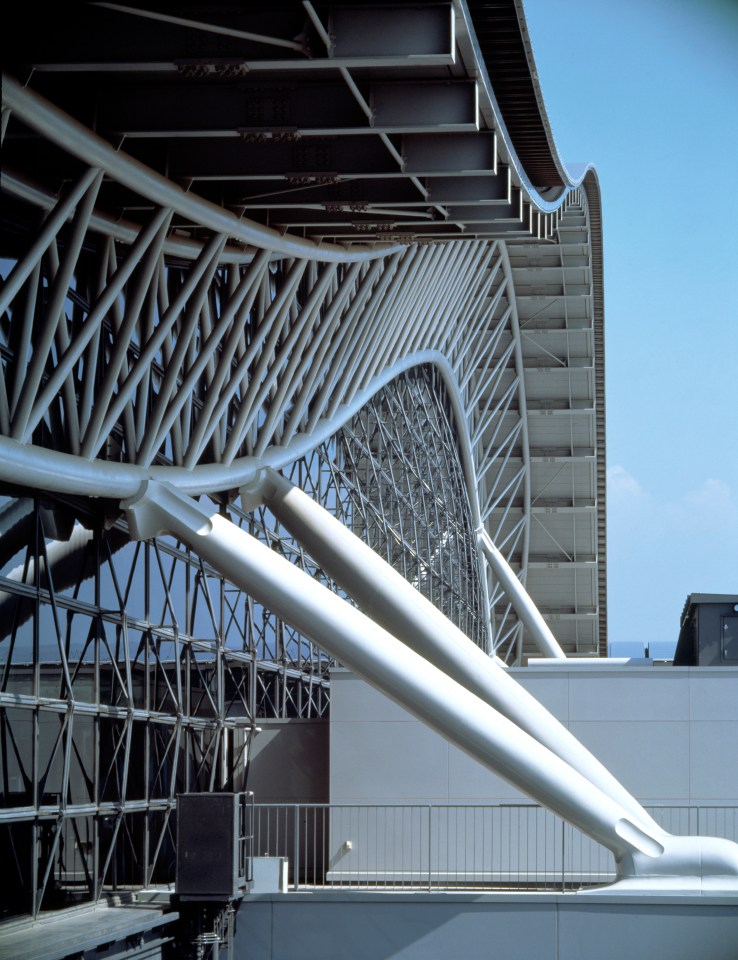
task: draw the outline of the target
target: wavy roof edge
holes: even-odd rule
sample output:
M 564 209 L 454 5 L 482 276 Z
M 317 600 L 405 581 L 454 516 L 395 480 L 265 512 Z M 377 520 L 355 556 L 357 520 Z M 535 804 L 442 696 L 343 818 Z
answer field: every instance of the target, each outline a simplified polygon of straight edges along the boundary
M 467 8 L 476 37 L 479 56 L 484 65 L 511 144 L 534 191 L 546 200 L 554 199 L 546 193 L 579 186 L 593 167 L 589 163 L 580 171 L 570 171 L 560 157 L 546 109 L 524 11 L 523 0 L 498 0 L 493 4 L 486 0 L 459 0 Z

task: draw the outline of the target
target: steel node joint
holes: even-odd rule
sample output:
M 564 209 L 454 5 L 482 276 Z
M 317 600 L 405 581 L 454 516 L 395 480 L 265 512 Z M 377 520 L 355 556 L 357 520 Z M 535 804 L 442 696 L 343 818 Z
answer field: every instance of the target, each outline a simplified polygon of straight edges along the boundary
M 244 512 L 248 513 L 260 506 L 276 492 L 277 487 L 274 479 L 275 471 L 269 467 L 258 468 L 251 479 L 239 487 L 238 491 Z
M 183 534 L 190 540 L 193 536 L 206 536 L 212 531 L 212 520 L 207 511 L 190 497 L 181 493 L 169 483 L 146 479 L 135 496 L 121 502 L 121 508 L 126 512 L 131 538 L 135 540 L 147 540 L 166 533 Z

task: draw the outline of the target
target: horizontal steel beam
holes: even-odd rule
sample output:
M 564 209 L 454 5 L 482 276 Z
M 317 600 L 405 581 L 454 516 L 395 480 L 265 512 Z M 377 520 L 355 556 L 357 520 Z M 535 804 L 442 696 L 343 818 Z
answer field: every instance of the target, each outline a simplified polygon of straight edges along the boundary
M 358 57 L 386 61 L 387 58 L 407 58 L 420 63 L 427 57 L 446 58 L 444 62 L 453 63 L 455 54 L 455 17 L 452 2 L 434 4 L 349 5 L 337 4 L 331 7 L 328 31 L 332 42 L 331 59 Z
M 305 177 L 358 178 L 375 176 L 460 177 L 476 176 L 487 177 L 497 174 L 495 137 L 482 132 L 477 134 L 454 133 L 405 135 L 394 144 L 403 161 L 401 166 L 379 137 L 349 136 L 334 139 L 306 138 L 290 141 L 273 137 L 255 142 L 223 139 L 210 142 L 189 138 L 175 139 L 168 147 L 169 176 L 182 180 L 277 179 L 298 180 Z M 145 141 L 134 141 L 127 146 L 137 158 L 155 167 L 159 164 L 158 147 Z
M 534 557 L 530 557 L 528 563 L 528 570 L 541 569 L 557 569 L 582 570 L 596 572 L 596 557 L 582 560 L 550 559 L 546 558 L 538 559 Z
M 352 136 L 335 139 L 306 138 L 294 141 L 274 139 L 251 142 L 244 140 L 218 140 L 211 142 L 198 139 L 179 139 L 172 141 L 168 149 L 170 176 L 183 180 L 240 180 L 260 179 L 299 180 L 306 177 L 333 178 L 340 176 L 360 177 L 379 174 L 402 175 L 402 169 L 379 137 Z M 133 141 L 126 146 L 139 158 L 155 167 L 158 163 L 158 146 L 144 141 Z
M 322 182 L 294 185 L 272 180 L 255 180 L 247 183 L 227 184 L 216 184 L 212 189 L 218 191 L 221 198 L 230 206 L 244 205 L 247 209 L 269 209 L 303 204 L 327 204 L 338 203 L 353 204 L 360 208 L 369 204 L 390 205 L 404 207 L 429 206 L 426 197 L 428 180 L 420 181 L 420 188 L 411 178 L 404 176 L 376 177 L 359 179 L 342 178 L 330 183 Z M 200 182 L 197 189 L 204 192 L 209 189 L 206 183 Z
M 496 175 L 486 176 L 468 176 L 428 177 L 425 182 L 428 192 L 428 199 L 442 204 L 469 204 L 478 205 L 506 203 L 512 203 L 512 185 L 510 166 L 498 164 Z
M 431 135 L 427 134 L 407 135 L 402 138 L 402 153 L 405 159 L 405 171 L 418 176 L 450 176 L 489 175 L 497 173 L 498 156 L 497 151 L 497 137 L 493 132 L 481 131 L 476 134 L 465 134 Z
M 144 22 L 133 13 L 99 8 L 95 10 L 97 31 L 93 44 L 88 35 L 77 33 L 73 17 L 68 24 L 59 21 L 59 35 L 30 47 L 26 55 L 36 70 L 57 72 L 86 71 L 104 72 L 181 71 L 189 66 L 211 66 L 216 77 L 219 66 L 238 67 L 250 73 L 287 71 L 312 72 L 341 67 L 366 69 L 395 67 L 450 66 L 455 63 L 455 35 L 452 3 L 432 4 L 341 6 L 332 7 L 329 29 L 332 41 L 330 55 L 321 56 L 320 44 L 316 42 L 312 57 L 298 51 L 280 58 L 273 57 L 273 43 L 260 43 L 243 35 L 251 30 L 260 35 L 272 34 L 276 39 L 292 40 L 304 23 L 304 16 L 285 24 L 275 11 L 271 14 L 254 5 L 241 7 L 239 16 L 224 20 L 214 15 L 208 23 L 222 26 L 222 31 L 198 29 L 194 26 L 148 18 Z M 64 58 L 59 60 L 58 49 L 64 49 Z M 274 22 L 271 31 L 264 25 Z
M 473 81 L 371 82 L 360 85 L 373 114 L 369 120 L 346 83 L 320 81 L 308 84 L 217 85 L 149 83 L 108 87 L 97 108 L 96 124 L 99 131 L 110 131 L 125 137 L 254 137 L 358 135 L 376 133 L 475 131 L 478 127 L 477 84 Z M 78 103 L 81 95 L 76 84 L 68 100 Z M 66 100 L 63 89 L 56 94 L 63 107 Z

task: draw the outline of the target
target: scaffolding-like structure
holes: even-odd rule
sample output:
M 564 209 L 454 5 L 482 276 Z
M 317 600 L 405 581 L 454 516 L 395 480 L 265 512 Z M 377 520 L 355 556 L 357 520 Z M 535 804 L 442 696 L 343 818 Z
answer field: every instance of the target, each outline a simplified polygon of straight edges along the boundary
M 574 181 L 557 158 L 541 99 L 520 3 L 314 3 L 285 1 L 268 6 L 189 4 L 176 14 L 164 3 L 82 5 L 73 17 L 61 9 L 13 37 L 3 82 L 2 231 L 0 309 L 0 531 L 0 836 L 6 914 L 29 914 L 170 878 L 174 854 L 173 817 L 178 792 L 241 789 L 253 731 L 260 718 L 321 717 L 329 710 L 331 656 L 171 535 L 133 541 L 122 505 L 152 479 L 198 499 L 343 596 L 342 590 L 265 506 L 242 492 L 267 467 L 280 471 L 371 546 L 487 654 L 518 664 L 539 644 L 482 540 L 491 543 L 533 598 L 555 650 L 587 656 L 606 651 L 602 248 L 599 191 L 593 169 Z

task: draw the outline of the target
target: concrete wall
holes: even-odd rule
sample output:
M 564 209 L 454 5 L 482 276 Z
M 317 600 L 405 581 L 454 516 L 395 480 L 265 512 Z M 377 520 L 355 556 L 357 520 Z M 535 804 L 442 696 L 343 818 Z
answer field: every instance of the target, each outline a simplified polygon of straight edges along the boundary
M 573 960 L 736 959 L 738 955 L 738 906 L 735 896 L 638 896 L 548 893 L 424 893 L 321 890 L 247 896 L 239 910 L 234 955 L 237 960 L 405 960 Z M 738 803 L 738 670 L 727 668 L 598 667 L 528 667 L 514 674 L 605 761 L 641 799 L 649 803 L 714 805 Z M 432 849 L 426 837 L 437 838 L 427 806 L 413 829 L 408 828 L 406 804 L 460 805 L 472 815 L 476 804 L 528 802 L 513 788 L 445 742 L 397 706 L 343 669 L 333 675 L 330 746 L 330 800 L 337 804 L 395 804 L 399 819 L 389 829 L 381 814 L 353 809 L 330 814 L 329 874 L 383 875 L 397 867 L 412 881 L 415 872 L 435 878 L 451 868 L 432 858 L 459 845 L 459 830 Z M 510 844 L 475 824 L 461 843 L 465 872 L 473 849 L 484 852 L 486 842 L 506 850 Z M 371 851 L 358 868 L 352 862 L 365 844 Z M 499 869 L 496 851 L 478 861 Z M 532 851 L 540 859 L 541 835 L 535 830 Z M 561 865 L 554 855 L 549 862 L 555 875 Z M 411 850 L 401 858 L 391 848 Z M 348 839 L 355 844 L 347 854 L 343 850 Z M 518 853 L 524 861 L 532 849 Z
M 738 669 L 599 665 L 588 666 L 538 666 L 515 669 L 510 672 L 603 761 L 637 798 L 646 804 L 691 805 L 738 804 Z M 336 670 L 332 680 L 330 752 L 330 798 L 332 803 L 487 803 L 528 801 L 514 788 L 437 735 L 399 707 L 346 670 Z
M 734 960 L 738 954 L 738 911 L 735 901 L 704 897 L 618 898 L 604 895 L 498 894 L 476 895 L 442 894 L 368 894 L 345 892 L 274 895 L 245 899 L 238 912 L 234 960 L 458 960 L 667 960 Z
M 255 736 L 250 752 L 250 763 L 246 788 L 254 793 L 256 803 L 327 803 L 329 790 L 328 757 L 329 723 L 326 719 L 310 720 L 259 720 L 261 731 Z
M 550 813 L 536 807 L 516 789 L 414 719 L 410 714 L 343 669 L 333 676 L 330 757 L 330 794 L 332 805 L 328 846 L 329 880 L 361 882 L 495 883 L 535 885 L 607 883 L 615 876 L 613 855 Z M 675 668 L 593 664 L 528 667 L 513 671 L 516 678 L 576 734 L 643 803 L 654 807 L 654 817 L 672 834 L 710 834 L 738 841 L 738 670 L 731 668 Z

